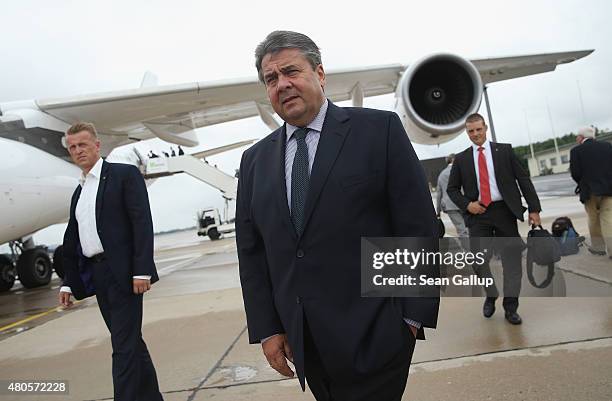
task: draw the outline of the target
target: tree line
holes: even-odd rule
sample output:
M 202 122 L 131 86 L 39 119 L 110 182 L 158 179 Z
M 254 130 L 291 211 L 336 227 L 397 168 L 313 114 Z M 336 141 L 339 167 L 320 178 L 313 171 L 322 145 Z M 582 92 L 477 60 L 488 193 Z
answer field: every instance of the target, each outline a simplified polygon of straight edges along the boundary
M 528 160 L 531 156 L 530 145 L 519 146 L 513 147 L 514 151 L 525 169 L 528 169 Z M 554 141 L 552 138 L 544 141 L 533 143 L 534 153 L 550 149 L 554 149 Z M 559 147 L 571 143 L 575 143 L 577 135 L 572 132 L 556 139 Z M 594 126 L 595 132 L 595 137 L 611 132 L 609 131 L 604 131 Z

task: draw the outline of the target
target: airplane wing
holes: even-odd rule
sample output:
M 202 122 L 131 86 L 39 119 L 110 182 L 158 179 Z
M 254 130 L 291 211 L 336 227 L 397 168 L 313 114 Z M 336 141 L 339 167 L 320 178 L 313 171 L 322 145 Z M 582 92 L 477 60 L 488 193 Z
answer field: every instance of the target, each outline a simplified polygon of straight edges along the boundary
M 124 91 L 37 101 L 37 106 L 43 111 L 65 122 L 88 121 L 93 122 L 101 133 L 112 136 L 121 136 L 133 140 L 141 140 L 151 138 L 156 136 L 169 142 L 190 146 L 198 145 L 194 129 L 225 122 L 256 116 L 261 113 L 270 116 L 273 112 L 262 84 L 256 78 L 239 80 L 211 82 L 200 82 L 185 84 L 142 88 Z M 393 92 L 404 68 L 400 64 L 330 72 L 327 76 L 326 94 L 333 101 L 349 100 L 357 91 L 364 96 L 373 96 Z
M 196 158 L 203 158 L 215 155 L 229 151 L 235 149 L 250 145 L 256 142 L 259 139 L 249 139 L 251 140 L 246 140 L 231 144 L 209 149 L 203 151 L 190 154 L 192 156 Z
M 470 60 L 479 71 L 484 84 L 552 71 L 556 69 L 557 65 L 569 63 L 577 60 L 590 54 L 595 50 L 586 50 L 582 51 L 563 52 L 510 57 L 505 57 L 485 59 L 478 59 Z
M 140 140 L 157 137 L 172 143 L 195 147 L 198 143 L 195 129 L 224 122 L 260 115 L 271 128 L 279 123 L 272 117 L 273 111 L 268 101 L 264 87 L 256 78 L 248 79 L 193 83 L 153 87 L 147 86 L 131 90 L 80 96 L 69 98 L 40 100 L 35 103 L 43 111 L 65 122 L 92 121 L 101 133 L 123 140 Z M 364 97 L 387 94 L 395 91 L 401 76 L 407 66 L 395 64 L 389 65 L 331 71 L 327 75 L 326 95 L 333 101 L 353 100 L 353 104 L 360 105 Z M 590 54 L 593 50 L 469 60 L 476 66 L 485 84 L 554 70 L 557 65 L 571 62 Z

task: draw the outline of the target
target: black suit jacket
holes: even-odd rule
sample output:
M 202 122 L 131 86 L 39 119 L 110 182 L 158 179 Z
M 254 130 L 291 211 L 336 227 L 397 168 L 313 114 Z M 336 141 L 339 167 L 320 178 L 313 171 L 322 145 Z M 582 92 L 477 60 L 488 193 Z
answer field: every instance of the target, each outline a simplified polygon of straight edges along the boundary
M 519 220 L 523 221 L 526 208 L 522 205 L 521 192 L 527 202 L 529 212 L 540 212 L 541 208 L 538 196 L 528 174 L 521 165 L 510 144 L 497 143 L 491 142 L 491 150 L 497 185 L 504 201 L 508 207 Z M 447 193 L 452 200 L 463 212 L 467 213 L 467 205 L 473 201 L 478 201 L 479 195 L 479 184 L 477 180 L 476 169 L 473 157 L 473 148 L 471 146 L 456 156 L 451 172 L 447 189 Z
M 96 221 L 98 232 L 110 269 L 122 289 L 133 293 L 133 275 L 150 275 L 153 284 L 158 278 L 153 258 L 153 228 L 146 186 L 139 170 L 133 165 L 108 163 L 104 160 L 96 200 Z M 70 216 L 63 243 L 64 249 L 63 255 L 65 272 L 64 285 L 71 287 L 75 299 L 81 299 L 95 294 L 92 277 L 81 251 L 77 220 L 75 216 L 75 210 L 81 191 L 80 184 L 73 193 L 70 209 Z
M 570 169 L 572 177 L 578 185 L 580 196 L 580 201 L 584 203 L 589 199 L 591 195 L 602 196 L 612 196 L 612 144 L 591 139 L 589 139 L 570 150 Z
M 361 298 L 360 293 L 360 237 L 409 236 L 436 237 L 435 213 L 423 170 L 397 115 L 393 113 L 359 108 L 339 108 L 330 102 L 328 108 L 311 174 L 305 209 L 305 228 L 301 237 L 297 237 L 291 219 L 286 195 L 285 168 L 286 131 L 284 125 L 243 153 L 240 167 L 236 219 L 236 229 L 241 281 L 250 341 L 255 343 L 276 333 L 286 333 L 293 352 L 296 370 L 303 389 L 304 377 L 303 332 L 305 319 L 321 355 L 333 378 L 354 379 L 370 372 L 377 372 L 397 354 L 406 338 L 404 317 L 419 321 L 426 327 L 436 327 L 439 298 Z M 424 339 L 422 328 L 417 336 Z

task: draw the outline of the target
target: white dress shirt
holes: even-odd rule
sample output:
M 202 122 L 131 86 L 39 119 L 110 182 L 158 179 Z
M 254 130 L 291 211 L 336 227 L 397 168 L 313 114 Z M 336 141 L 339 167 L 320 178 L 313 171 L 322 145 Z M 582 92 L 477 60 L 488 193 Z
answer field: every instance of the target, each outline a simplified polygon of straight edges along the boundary
M 75 216 L 77 220 L 80 243 L 83 255 L 88 258 L 104 252 L 104 249 L 98 234 L 96 216 L 96 203 L 99 184 L 100 182 L 103 159 L 99 158 L 95 164 L 85 177 L 82 173 L 79 179 L 79 183 L 82 189 L 75 210 Z M 72 292 L 69 286 L 62 286 L 60 292 Z M 150 280 L 151 276 L 134 276 L 133 279 L 143 279 Z
M 81 174 L 79 181 L 82 189 L 75 210 L 75 215 L 78 225 L 79 237 L 83 255 L 87 258 L 105 252 L 98 234 L 96 218 L 96 202 L 103 161 L 101 157 L 85 177 Z
M 489 184 L 491 197 L 491 201 L 494 202 L 503 200 L 496 181 L 495 173 L 490 142 L 488 139 L 482 145 L 487 167 L 489 179 Z M 478 145 L 472 144 L 473 154 L 477 183 L 480 193 L 480 176 L 478 159 L 479 157 Z M 481 200 L 481 196 L 479 193 L 479 200 Z

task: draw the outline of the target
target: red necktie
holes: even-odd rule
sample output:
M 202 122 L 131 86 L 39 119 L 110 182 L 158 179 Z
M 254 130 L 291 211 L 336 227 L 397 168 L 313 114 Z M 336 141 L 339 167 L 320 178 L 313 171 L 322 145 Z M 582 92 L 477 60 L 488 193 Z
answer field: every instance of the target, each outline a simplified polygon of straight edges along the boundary
M 479 175 L 480 193 L 481 202 L 486 208 L 491 202 L 491 195 L 490 190 L 489 177 L 486 160 L 483 147 L 478 147 L 478 153 L 479 151 L 478 160 Z

